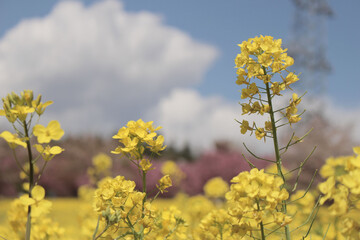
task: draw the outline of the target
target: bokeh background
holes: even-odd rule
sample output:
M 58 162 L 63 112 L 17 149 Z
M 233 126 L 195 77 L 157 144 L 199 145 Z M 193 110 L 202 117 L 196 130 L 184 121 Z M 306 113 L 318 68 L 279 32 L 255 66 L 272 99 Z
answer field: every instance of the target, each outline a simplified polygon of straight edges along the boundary
M 160 166 L 166 160 L 175 160 L 187 176 L 182 186 L 169 192 L 168 197 L 180 189 L 191 194 L 201 193 L 203 184 L 210 178 L 219 175 L 228 181 L 240 171 L 249 169 L 241 154 L 251 157 L 241 145 L 245 141 L 250 148 L 262 156 L 272 157 L 271 142 L 260 142 L 253 137 L 241 135 L 235 119 L 242 120 L 239 87 L 235 83 L 234 59 L 241 49 L 236 45 L 243 41 L 261 34 L 283 39 L 284 44 L 295 59 L 294 71 L 301 73 L 299 82 L 294 89 L 298 94 L 307 93 L 301 107 L 307 110 L 298 130 L 299 135 L 310 129 L 314 129 L 304 142 L 293 148 L 287 154 L 285 163 L 290 168 L 303 160 L 316 144 L 317 148 L 302 178 L 307 183 L 315 169 L 322 165 L 326 158 L 351 153 L 353 146 L 360 145 L 360 102 L 359 97 L 360 81 L 357 73 L 360 51 L 358 44 L 360 33 L 359 24 L 360 1 L 291 0 L 277 1 L 240 1 L 236 0 L 218 1 L 173 1 L 163 0 L 141 1 L 110 0 L 98 1 L 57 1 L 53 0 L 23 1 L 0 0 L 0 95 L 4 96 L 11 91 L 19 92 L 25 89 L 32 89 L 36 94 L 42 94 L 45 101 L 53 100 L 54 104 L 49 107 L 40 122 L 44 124 L 54 119 L 60 121 L 66 137 L 59 144 L 67 150 L 58 157 L 53 159 L 42 179 L 42 184 L 52 196 L 75 196 L 79 186 L 88 183 L 87 170 L 93 157 L 100 152 L 110 153 L 116 143 L 110 137 L 129 120 L 141 119 L 163 126 L 161 132 L 165 137 L 168 148 L 155 163 L 157 167 L 149 184 L 153 186 L 160 175 Z M 20 188 L 19 172 L 6 143 L 0 140 L 0 195 L 14 197 Z M 121 174 L 136 180 L 137 172 L 125 160 L 112 156 L 114 161 L 113 174 Z M 3 118 L 0 122 L 0 130 L 10 129 L 8 124 Z M 281 133 L 282 141 L 286 142 L 291 129 Z M 264 163 L 258 163 L 260 167 L 265 167 Z

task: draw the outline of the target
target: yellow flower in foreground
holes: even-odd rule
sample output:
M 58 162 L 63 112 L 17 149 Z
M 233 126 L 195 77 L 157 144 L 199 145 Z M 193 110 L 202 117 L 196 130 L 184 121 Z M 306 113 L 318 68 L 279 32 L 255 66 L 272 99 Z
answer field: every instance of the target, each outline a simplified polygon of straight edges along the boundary
M 3 131 L 0 135 L 0 137 L 4 138 L 8 143 L 12 149 L 16 148 L 18 145 L 23 147 L 26 148 L 26 143 L 21 140 L 21 139 L 17 137 L 17 134 L 12 134 L 11 132 L 7 131 Z
M 39 124 L 34 126 L 33 130 L 33 134 L 37 137 L 39 143 L 48 143 L 52 140 L 58 140 L 64 135 L 64 131 L 62 130 L 59 122 L 55 120 L 51 121 L 50 121 L 47 127 L 43 127 L 45 126 Z

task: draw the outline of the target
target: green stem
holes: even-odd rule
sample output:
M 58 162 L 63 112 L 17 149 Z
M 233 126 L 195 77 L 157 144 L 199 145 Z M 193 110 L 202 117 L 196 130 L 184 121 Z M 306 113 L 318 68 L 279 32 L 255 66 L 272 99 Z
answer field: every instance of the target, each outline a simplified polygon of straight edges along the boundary
M 102 234 L 104 234 L 107 230 L 109 227 L 109 225 L 106 225 L 106 226 L 102 232 L 97 236 L 94 238 L 96 240 L 102 236 Z
M 286 181 L 284 175 L 282 171 L 282 160 L 281 160 L 279 147 L 277 135 L 277 129 L 275 123 L 275 116 L 272 103 L 272 98 L 271 96 L 269 83 L 266 83 L 266 87 L 267 97 L 269 105 L 269 111 L 271 122 L 272 128 L 272 132 L 274 147 L 276 159 L 276 162 L 278 174 L 283 180 L 284 184 L 283 183 L 282 188 L 286 187 L 285 186 Z M 290 240 L 290 232 L 289 227 L 287 224 L 285 227 L 285 232 L 286 240 Z M 285 215 L 287 212 L 287 205 L 286 200 L 282 200 L 282 211 Z M 263 68 L 265 73 L 266 75 L 266 70 L 267 69 Z
M 145 193 L 145 195 L 142 202 L 142 218 L 143 218 L 145 214 L 144 213 L 144 207 L 146 206 L 144 206 L 147 199 L 147 195 L 146 180 L 146 171 L 143 170 L 142 173 L 143 190 L 143 193 Z
M 28 174 L 25 170 L 21 165 L 16 155 L 15 149 L 13 148 L 11 148 L 13 155 L 15 159 L 16 163 L 23 173 L 24 172 L 28 177 Z
M 38 183 L 41 177 L 48 162 L 49 161 L 45 161 L 45 162 L 41 170 L 38 175 L 38 177 L 35 183 L 35 185 Z
M 146 185 L 146 171 L 142 171 L 142 175 L 143 189 L 143 193 L 145 193 L 145 195 L 147 190 Z
M 29 163 L 29 198 L 31 198 L 31 191 L 33 187 L 34 181 L 34 167 L 32 161 L 32 154 L 28 127 L 26 121 L 23 121 L 23 123 L 25 134 L 27 147 Z M 26 235 L 25 240 L 30 240 L 31 230 L 31 205 L 29 205 L 28 208 L 27 218 L 26 229 Z
M 263 222 L 261 221 L 260 223 L 261 237 L 262 240 L 265 240 L 265 235 Z M 260 206 L 258 201 L 257 204 L 258 211 L 260 211 Z
M 266 83 L 267 95 L 267 96 L 269 100 L 269 111 L 271 122 L 272 128 L 271 132 L 272 131 L 274 147 L 275 152 L 276 162 L 278 174 L 283 180 L 285 186 L 285 178 L 282 172 L 282 160 L 281 160 L 279 148 L 277 134 L 277 129 L 275 123 L 275 118 L 272 104 L 270 91 L 270 87 L 268 83 Z

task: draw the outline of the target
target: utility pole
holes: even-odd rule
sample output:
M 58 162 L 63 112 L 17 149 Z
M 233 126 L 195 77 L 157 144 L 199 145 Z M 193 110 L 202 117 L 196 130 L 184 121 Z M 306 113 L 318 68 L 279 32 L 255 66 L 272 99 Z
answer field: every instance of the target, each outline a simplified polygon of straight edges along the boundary
M 293 57 L 295 61 L 294 67 L 297 73 L 301 73 L 300 78 L 302 79 L 302 83 L 301 87 L 308 92 L 310 96 L 315 95 L 324 95 L 327 91 L 327 76 L 331 70 L 331 66 L 327 58 L 326 49 L 327 51 L 327 21 L 335 14 L 329 5 L 327 0 L 292 0 L 295 7 L 294 21 L 292 28 L 292 34 L 288 43 L 289 49 L 288 51 L 289 55 Z

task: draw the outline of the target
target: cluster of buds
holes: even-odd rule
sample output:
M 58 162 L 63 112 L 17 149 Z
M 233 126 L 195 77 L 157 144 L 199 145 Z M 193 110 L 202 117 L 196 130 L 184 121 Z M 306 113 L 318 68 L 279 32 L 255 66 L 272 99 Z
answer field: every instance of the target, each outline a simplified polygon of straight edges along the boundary
M 21 92 L 20 96 L 13 92 L 6 97 L 2 99 L 3 103 L 3 110 L 0 110 L 0 115 L 6 116 L 9 122 L 13 123 L 17 120 L 24 122 L 27 118 L 28 114 L 33 114 L 34 112 L 39 115 L 39 116 L 43 114 L 47 106 L 51 105 L 54 102 L 48 101 L 44 103 L 41 102 L 41 97 L 40 93 L 35 100 L 34 98 L 32 90 L 25 90 Z

